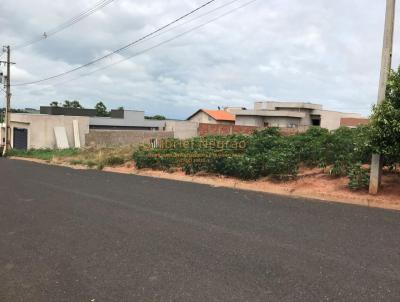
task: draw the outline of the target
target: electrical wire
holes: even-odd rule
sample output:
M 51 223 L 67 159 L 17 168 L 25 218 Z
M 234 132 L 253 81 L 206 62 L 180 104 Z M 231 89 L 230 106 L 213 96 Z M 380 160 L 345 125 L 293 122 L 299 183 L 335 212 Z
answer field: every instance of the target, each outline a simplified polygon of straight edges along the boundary
M 20 44 L 13 47 L 14 50 L 21 49 L 36 43 L 47 39 L 52 36 L 77 23 L 82 20 L 115 1 L 116 0 L 102 0 L 90 8 L 82 12 L 76 16 L 45 32 L 39 37 L 33 39 Z
M 148 52 L 152 50 L 170 42 L 188 34 L 220 19 L 239 10 L 251 4 L 258 0 L 251 0 L 220 15 L 206 22 L 194 27 L 175 36 L 169 39 L 163 41 L 150 47 L 143 50 L 135 53 L 123 59 L 100 68 L 94 70 L 71 79 L 54 84 L 51 86 L 56 86 L 68 83 L 69 82 L 74 81 L 82 77 L 85 77 L 97 72 L 104 70 L 121 63 Z M 229 2 L 232 3 L 240 0 L 236 0 Z M 219 7 L 221 8 L 226 6 L 226 5 Z M 193 20 L 186 22 L 187 24 Z M 207 14 L 206 12 L 203 16 Z
M 38 80 L 30 82 L 13 84 L 12 86 L 22 86 L 40 83 L 46 81 L 63 76 L 81 69 L 87 67 L 118 53 L 119 53 L 128 48 L 165 29 L 174 24 L 195 13 L 205 7 L 216 1 L 217 0 L 209 0 L 209 1 L 169 23 L 146 35 L 120 48 L 101 57 L 82 65 L 72 69 L 59 74 Z

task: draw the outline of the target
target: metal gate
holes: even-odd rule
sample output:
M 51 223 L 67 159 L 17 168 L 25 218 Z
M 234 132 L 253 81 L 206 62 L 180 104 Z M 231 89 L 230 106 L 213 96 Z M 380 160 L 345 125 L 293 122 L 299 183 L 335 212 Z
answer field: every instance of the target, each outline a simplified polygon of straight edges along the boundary
M 27 150 L 27 146 L 28 130 L 23 128 L 13 128 L 13 148 L 18 149 Z

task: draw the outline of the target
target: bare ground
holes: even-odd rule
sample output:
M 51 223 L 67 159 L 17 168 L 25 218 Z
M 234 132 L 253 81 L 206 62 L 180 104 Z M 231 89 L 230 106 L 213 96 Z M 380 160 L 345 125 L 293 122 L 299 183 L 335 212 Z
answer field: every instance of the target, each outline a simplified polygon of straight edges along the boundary
M 300 174 L 297 180 L 285 182 L 275 182 L 268 179 L 262 179 L 255 181 L 245 181 L 230 177 L 201 173 L 194 175 L 188 175 L 180 171 L 168 172 L 145 169 L 139 170 L 135 168 L 134 162 L 130 161 L 123 165 L 115 167 L 105 167 L 103 171 L 109 172 L 140 175 L 167 179 L 205 184 L 216 187 L 225 187 L 278 194 L 296 197 L 304 197 L 314 199 L 382 208 L 389 209 L 400 210 L 400 175 L 393 173 L 384 173 L 382 180 L 382 190 L 378 195 L 374 196 L 368 194 L 367 190 L 359 191 L 351 191 L 347 186 L 348 180 L 346 177 L 338 178 L 333 178 L 320 169 L 303 169 Z M 42 160 L 27 158 L 13 158 L 16 159 L 34 161 L 34 162 L 66 166 L 77 169 L 86 169 L 86 166 L 66 164 L 59 160 L 52 161 L 51 163 Z

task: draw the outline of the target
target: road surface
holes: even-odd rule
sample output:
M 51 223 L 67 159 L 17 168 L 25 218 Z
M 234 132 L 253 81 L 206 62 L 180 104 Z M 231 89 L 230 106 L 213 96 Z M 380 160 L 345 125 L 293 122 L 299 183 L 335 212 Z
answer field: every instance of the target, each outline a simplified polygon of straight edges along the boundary
M 94 171 L 81 171 L 20 161 L 0 159 L 0 301 L 55 302 L 106 301 L 197 301 L 201 302 L 216 301 L 374 301 L 400 301 L 400 212 L 300 199 L 172 181 Z

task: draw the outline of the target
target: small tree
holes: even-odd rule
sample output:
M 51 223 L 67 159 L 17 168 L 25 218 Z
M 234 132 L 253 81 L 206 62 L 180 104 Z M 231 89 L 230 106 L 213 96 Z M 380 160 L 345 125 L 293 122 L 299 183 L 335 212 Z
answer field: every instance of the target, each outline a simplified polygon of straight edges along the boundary
M 385 101 L 378 105 L 374 106 L 371 118 L 371 133 L 370 138 L 372 147 L 374 152 L 384 155 L 388 159 L 398 161 L 400 160 L 400 68 L 396 71 L 392 71 L 390 75 L 387 87 Z
M 72 108 L 81 109 L 83 109 L 83 106 L 79 103 L 80 102 L 75 100 L 71 102 Z
M 56 101 L 54 101 L 50 103 L 50 106 L 53 107 L 59 107 L 59 103 Z
M 75 100 L 73 101 L 65 100 L 63 104 L 64 109 L 65 108 L 68 108 L 83 109 L 83 106 L 79 103 L 80 102 Z
M 107 107 L 105 106 L 103 102 L 99 101 L 101 102 L 98 102 L 95 106 L 96 112 L 96 116 L 102 117 L 106 117 L 109 116 L 109 112 L 107 111 Z
M 166 120 L 166 117 L 161 115 L 155 115 L 153 116 L 146 116 L 145 119 L 154 120 Z

